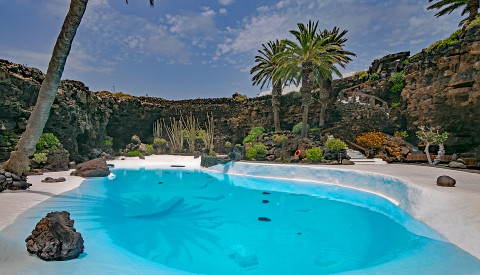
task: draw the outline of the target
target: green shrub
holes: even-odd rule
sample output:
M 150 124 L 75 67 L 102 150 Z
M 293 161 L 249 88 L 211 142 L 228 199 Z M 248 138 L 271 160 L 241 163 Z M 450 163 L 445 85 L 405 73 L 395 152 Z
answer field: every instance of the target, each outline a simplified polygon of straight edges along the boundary
M 54 134 L 50 133 L 46 133 L 42 134 L 37 144 L 36 145 L 36 151 L 37 153 L 42 152 L 59 149 L 57 147 L 61 146 L 60 142 L 56 136 Z
M 273 139 L 275 143 L 279 145 L 282 144 L 288 140 L 288 137 L 285 135 L 275 135 Z
M 400 103 L 396 102 L 392 102 L 391 105 L 392 110 L 394 110 L 399 107 Z
M 33 155 L 33 161 L 39 164 L 46 164 L 48 159 L 47 154 L 48 153 L 37 153 Z
M 256 148 L 255 147 L 251 147 L 247 149 L 246 153 L 245 157 L 249 160 L 256 158 L 257 152 Z
M 267 150 L 265 145 L 262 143 L 258 143 L 253 146 L 256 150 L 256 156 L 255 158 L 259 159 L 267 157 L 266 156 Z
M 265 132 L 265 129 L 262 127 L 256 127 L 252 129 L 247 137 L 244 138 L 243 143 L 244 144 L 251 142 L 255 142 L 258 135 L 259 135 Z
M 347 147 L 346 143 L 339 139 L 335 138 L 329 138 L 325 143 L 325 147 L 329 150 L 333 152 L 337 152 L 346 149 Z
M 156 148 L 162 147 L 168 142 L 165 139 L 156 137 L 155 139 L 154 137 L 153 146 Z
M 452 45 L 459 41 L 459 37 L 462 32 L 462 29 L 460 29 L 458 30 L 450 35 L 451 36 L 446 39 L 437 41 L 431 45 L 426 49 L 426 52 L 430 52 L 435 50 L 440 49 L 447 46 Z
M 362 73 L 359 77 L 358 80 L 363 81 L 368 79 L 369 77 L 368 72 L 366 72 Z
M 142 153 L 140 151 L 136 150 L 134 151 L 129 151 L 127 154 L 127 156 L 133 157 L 142 155 Z
M 402 91 L 406 84 L 403 78 L 404 78 L 404 75 L 401 71 L 390 76 L 390 79 L 389 79 L 392 84 L 390 91 L 393 93 L 398 93 Z
M 311 148 L 306 151 L 307 160 L 313 162 L 318 162 L 322 159 L 323 155 L 322 150 L 319 148 Z
M 147 150 L 146 154 L 149 155 L 151 155 L 153 152 L 153 145 L 147 144 L 146 145 Z
M 215 151 L 211 150 L 209 152 L 209 156 L 216 157 L 217 155 Z
M 232 143 L 228 141 L 226 141 L 225 144 L 225 148 L 231 148 L 232 147 Z
M 480 16 L 476 16 L 478 17 L 470 23 L 466 28 L 467 30 L 475 26 L 480 25 Z
M 247 100 L 248 96 L 247 98 L 247 95 L 237 94 L 239 95 L 235 95 L 233 98 L 234 101 L 238 102 L 242 102 L 246 100 Z
M 264 127 L 256 127 L 252 129 L 249 134 L 252 135 L 258 136 L 259 135 L 265 132 L 265 131 Z
M 375 81 L 380 79 L 380 75 L 378 73 L 374 73 L 369 76 L 369 81 Z
M 297 124 L 292 128 L 292 132 L 296 134 L 301 134 L 302 128 L 302 122 L 301 122 Z M 307 132 L 311 131 L 310 130 L 310 127 L 307 123 Z
M 409 135 L 408 135 L 407 131 L 395 131 L 394 136 L 395 137 L 402 137 L 400 138 L 404 139 L 408 138 Z
M 248 136 L 244 138 L 243 142 L 244 146 L 246 143 L 253 142 L 256 140 L 256 136 L 252 135 L 248 135 Z
M 322 130 L 323 129 L 319 128 L 315 127 L 316 128 L 312 128 L 311 131 L 312 132 L 318 132 Z
M 111 140 L 105 139 L 101 141 L 103 142 L 102 143 L 107 147 L 111 147 L 113 146 L 113 142 Z

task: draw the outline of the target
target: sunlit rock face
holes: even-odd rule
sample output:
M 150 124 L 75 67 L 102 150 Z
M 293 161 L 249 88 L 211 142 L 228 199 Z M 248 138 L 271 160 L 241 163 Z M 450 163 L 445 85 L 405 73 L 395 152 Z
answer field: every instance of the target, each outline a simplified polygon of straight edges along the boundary
M 468 30 L 464 38 L 457 43 L 436 51 L 421 53 L 412 63 L 407 65 L 405 72 L 406 86 L 402 92 L 402 97 L 406 102 L 405 117 L 410 128 L 415 128 L 422 125 L 440 127 L 442 131 L 446 131 L 452 133 L 446 142 L 447 150 L 463 152 L 469 151 L 480 145 L 480 95 L 480 26 Z

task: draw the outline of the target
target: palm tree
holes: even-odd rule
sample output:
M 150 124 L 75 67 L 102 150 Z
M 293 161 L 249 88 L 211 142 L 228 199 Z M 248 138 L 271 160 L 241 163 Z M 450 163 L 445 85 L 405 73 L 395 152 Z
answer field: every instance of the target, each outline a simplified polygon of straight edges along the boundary
M 326 29 L 318 35 L 323 39 L 325 39 L 330 43 L 336 44 L 341 46 L 341 49 L 335 49 L 340 55 L 347 56 L 356 56 L 353 52 L 347 51 L 343 49 L 345 43 L 348 39 L 344 37 L 348 32 L 347 30 L 340 31 L 339 27 L 335 27 L 330 31 Z M 325 113 L 329 96 L 332 86 L 332 82 L 330 78 L 328 78 L 323 80 L 319 88 L 318 87 L 320 94 L 319 99 L 321 106 L 319 125 L 320 127 L 324 126 L 325 117 Z M 340 58 L 335 61 L 344 69 L 346 65 L 352 59 L 348 58 L 344 59 Z
M 45 77 L 40 88 L 36 104 L 29 118 L 26 128 L 13 152 L 11 152 L 10 157 L 3 165 L 4 169 L 19 175 L 25 174 L 28 170 L 28 159 L 34 153 L 36 145 L 42 133 L 49 116 L 50 110 L 56 95 L 64 69 L 65 64 L 71 48 L 72 43 L 84 14 L 89 0 L 71 0 L 70 6 L 54 48 Z M 152 7 L 155 0 L 149 0 Z
M 261 84 L 261 88 L 262 90 L 266 83 L 267 87 L 272 83 L 272 105 L 274 117 L 274 125 L 275 131 L 281 131 L 279 116 L 280 108 L 280 97 L 282 93 L 282 81 L 273 82 L 273 76 L 275 71 L 277 67 L 277 63 L 273 61 L 274 57 L 279 53 L 285 51 L 285 44 L 277 40 L 273 42 L 271 41 L 266 44 L 268 45 L 262 44 L 263 48 L 264 49 L 257 51 L 261 54 L 255 57 L 255 62 L 259 63 L 251 69 L 250 74 L 257 73 L 252 77 L 253 85 L 257 85 Z
M 323 81 L 332 79 L 332 72 L 341 77 L 341 74 L 334 64 L 339 64 L 343 66 L 351 60 L 343 49 L 343 44 L 336 42 L 331 36 L 333 35 L 326 36 L 317 33 L 318 22 L 309 21 L 306 27 L 302 22 L 297 24 L 299 30 L 293 30 L 289 32 L 294 35 L 298 44 L 289 40 L 283 40 L 286 45 L 286 50 L 282 53 L 277 54 L 273 61 L 278 62 L 278 67 L 273 78 L 274 81 L 282 80 L 284 82 L 302 83 L 301 90 L 303 111 L 302 120 L 302 137 L 306 137 L 307 133 L 308 114 L 308 110 L 311 100 L 311 93 L 316 85 L 321 85 Z M 331 33 L 336 33 L 334 29 Z
M 430 3 L 435 1 L 436 3 L 432 4 L 431 6 L 427 7 L 427 10 L 437 9 L 441 10 L 434 16 L 439 17 L 451 13 L 455 10 L 463 6 L 465 6 L 461 14 L 462 16 L 468 13 L 469 16 L 461 21 L 458 26 L 466 26 L 476 19 L 478 15 L 478 11 L 480 7 L 480 0 L 429 0 Z

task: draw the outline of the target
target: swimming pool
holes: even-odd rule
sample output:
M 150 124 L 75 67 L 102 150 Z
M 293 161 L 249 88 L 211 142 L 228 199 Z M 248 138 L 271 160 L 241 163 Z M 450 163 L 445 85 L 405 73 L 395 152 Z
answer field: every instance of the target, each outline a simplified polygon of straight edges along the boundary
M 413 218 L 396 206 L 397 201 L 354 189 L 305 181 L 299 182 L 181 169 L 154 170 L 142 169 L 132 170 L 114 169 L 114 177 L 86 181 L 77 189 L 52 199 L 26 214 L 16 223 L 0 233 L 2 252 L 5 246 L 18 247 L 41 216 L 52 210 L 68 210 L 75 221 L 75 226 L 85 239 L 85 253 L 78 259 L 65 263 L 45 263 L 33 257 L 24 258 L 25 248 L 7 257 L 14 263 L 18 259 L 19 271 L 61 272 L 67 266 L 79 274 L 98 273 L 147 273 L 154 272 L 164 274 L 178 273 L 223 274 L 323 274 L 343 272 L 357 273 L 406 273 L 414 271 L 424 274 L 480 272 L 480 261 L 447 241 L 436 232 Z M 390 188 L 399 188 L 392 180 Z M 0 263 L 6 258 L 0 255 Z

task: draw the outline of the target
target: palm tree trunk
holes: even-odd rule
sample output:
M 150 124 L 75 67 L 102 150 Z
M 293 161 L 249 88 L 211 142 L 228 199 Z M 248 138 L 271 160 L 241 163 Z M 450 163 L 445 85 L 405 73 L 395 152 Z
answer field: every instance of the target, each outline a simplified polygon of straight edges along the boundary
M 465 25 L 469 25 L 471 22 L 475 20 L 478 15 L 478 11 L 480 7 L 480 2 L 477 0 L 469 0 L 467 5 L 468 5 L 469 12 L 469 16 L 468 21 Z
M 313 64 L 310 62 L 306 62 L 302 64 L 302 86 L 300 90 L 302 97 L 303 114 L 302 117 L 302 128 L 301 137 L 307 137 L 308 114 L 308 109 L 311 102 L 311 92 L 313 88 Z
M 282 84 L 281 82 L 277 82 L 277 83 L 273 85 L 272 92 L 272 104 L 274 119 L 274 125 L 275 131 L 281 131 L 280 120 L 279 116 L 280 110 L 280 97 L 282 93 Z
M 3 166 L 4 169 L 19 175 L 25 174 L 28 169 L 28 158 L 35 152 L 35 148 L 41 134 L 48 119 L 51 107 L 56 96 L 66 61 L 70 51 L 72 43 L 79 25 L 85 12 L 88 0 L 71 0 L 70 7 L 55 45 L 45 78 L 42 83 L 35 107 L 30 116 L 25 131 L 19 141 L 15 149 L 11 154 L 9 159 Z
M 321 107 L 319 122 L 319 127 L 323 127 L 325 123 L 325 114 L 327 106 L 327 102 L 329 97 L 331 86 L 331 80 L 327 79 L 324 79 L 322 83 L 322 88 L 320 91 L 320 96 L 319 96 Z

